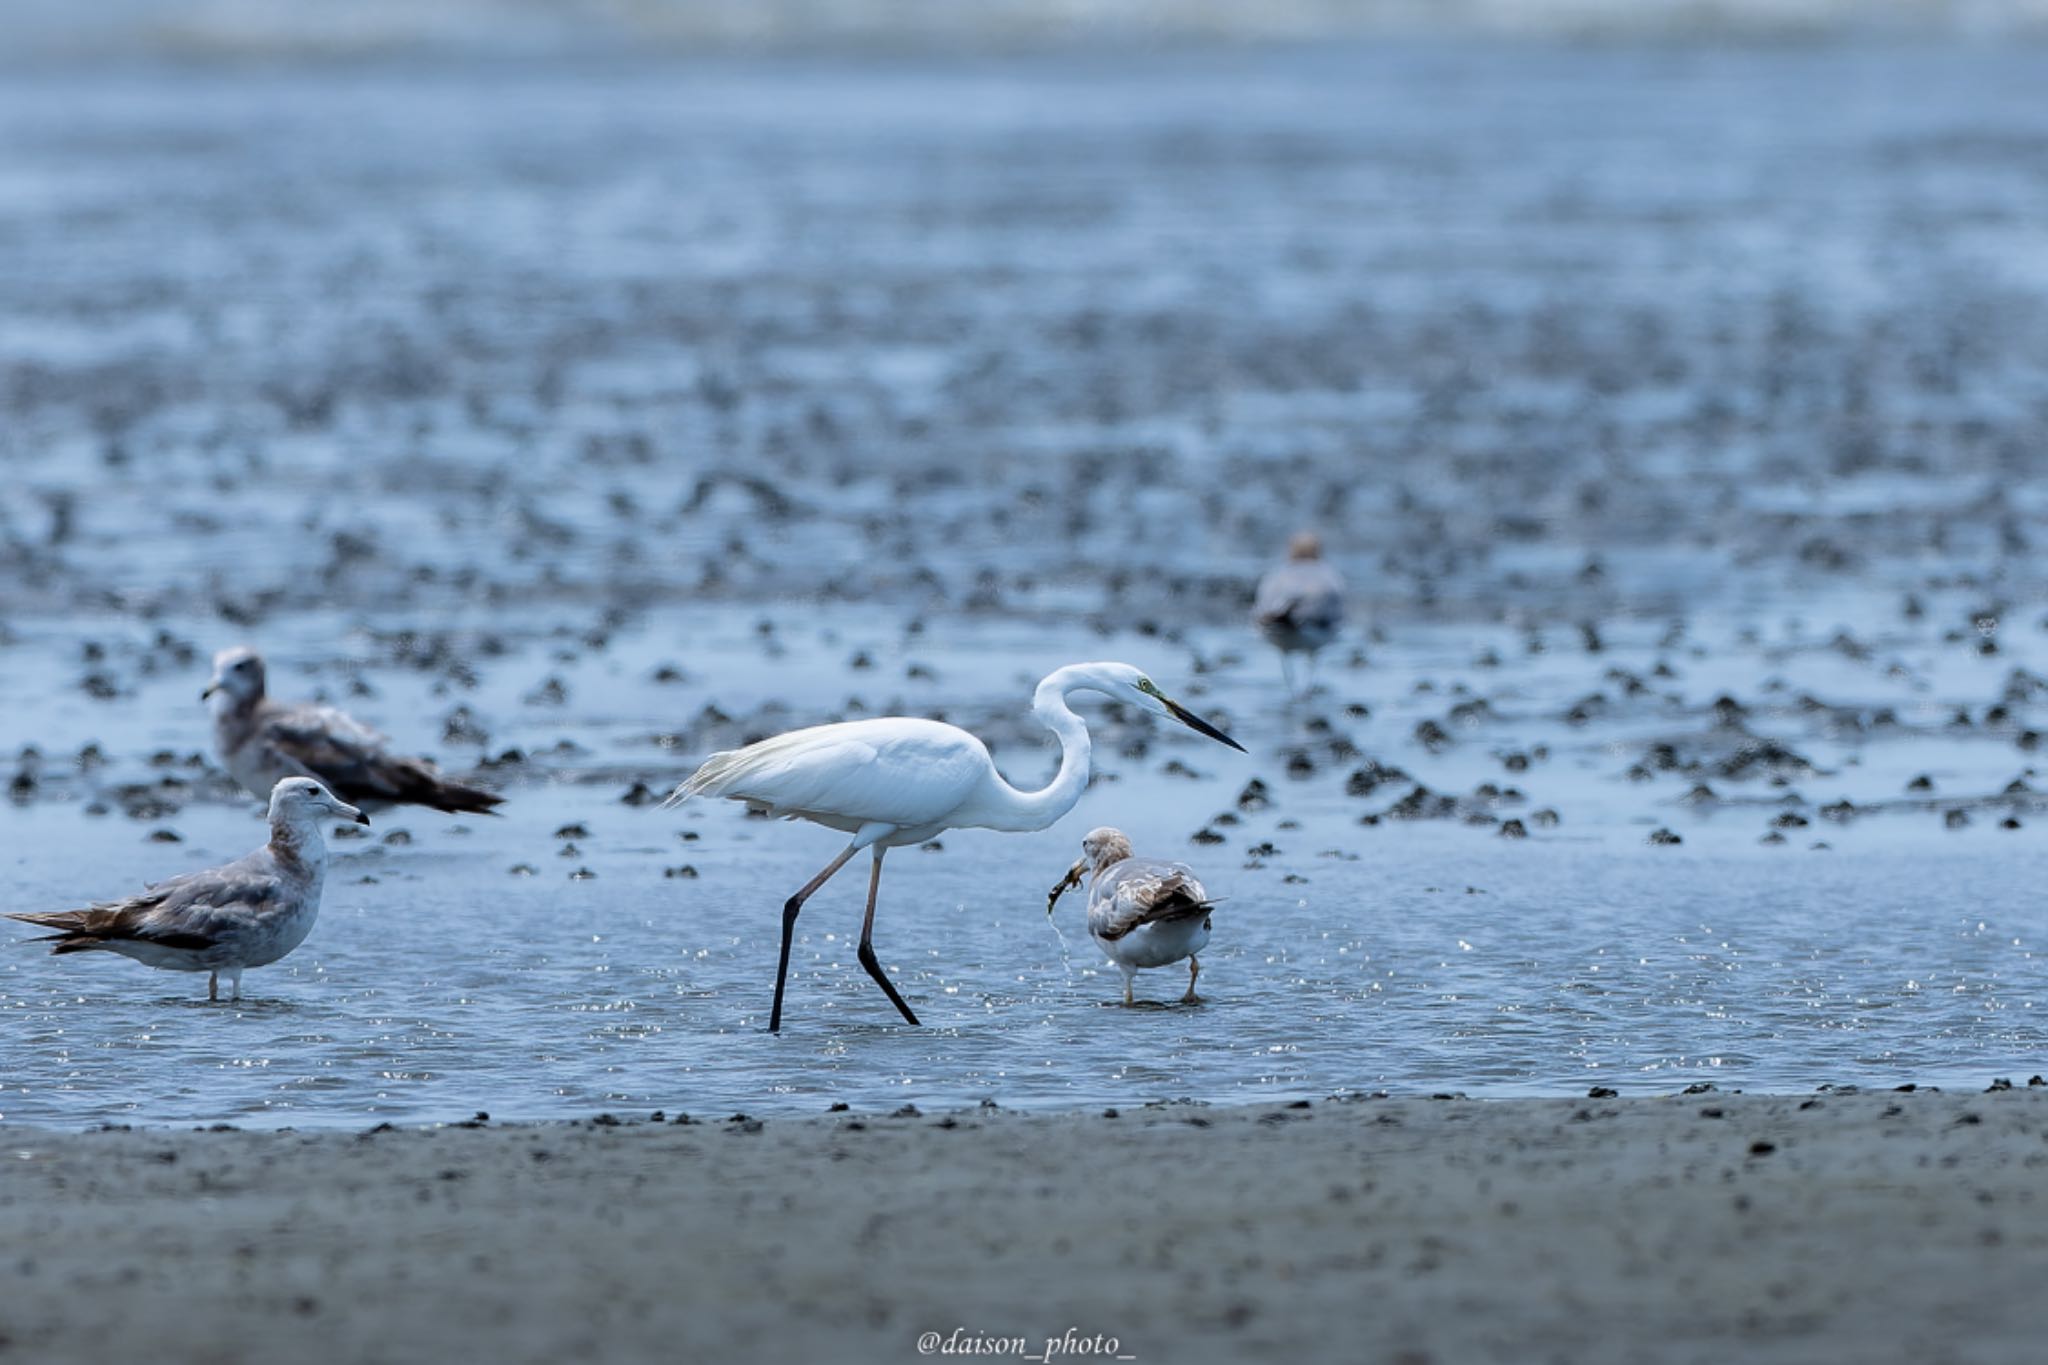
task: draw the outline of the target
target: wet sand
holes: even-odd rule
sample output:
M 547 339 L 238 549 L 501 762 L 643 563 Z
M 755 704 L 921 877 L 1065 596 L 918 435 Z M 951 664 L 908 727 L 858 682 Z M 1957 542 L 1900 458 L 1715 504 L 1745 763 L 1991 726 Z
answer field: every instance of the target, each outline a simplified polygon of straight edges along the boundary
M 913 1360 L 930 1341 L 1024 1338 L 1023 1355 L 1044 1355 L 1047 1338 L 1115 1338 L 1115 1352 L 1140 1360 L 1594 1361 L 1723 1360 L 1995 1361 L 2038 1358 L 2034 1293 L 2048 1264 L 2048 1234 L 2038 1218 L 2048 1089 L 2024 1085 L 1997 1093 L 1822 1091 L 1810 1096 L 1686 1095 L 1484 1102 L 1452 1098 L 1362 1098 L 1225 1110 L 1173 1104 L 1106 1114 L 842 1114 L 772 1122 L 719 1117 L 327 1133 L 7 1130 L 0 1188 L 10 1247 L 0 1267 L 0 1352 L 41 1362 L 156 1360 L 738 1359 Z

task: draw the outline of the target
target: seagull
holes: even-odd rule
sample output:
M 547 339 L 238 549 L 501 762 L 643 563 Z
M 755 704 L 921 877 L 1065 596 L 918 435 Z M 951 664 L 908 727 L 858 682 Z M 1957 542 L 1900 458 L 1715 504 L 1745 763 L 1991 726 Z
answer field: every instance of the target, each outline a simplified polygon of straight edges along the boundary
M 179 876 L 150 886 L 142 894 L 71 911 L 10 913 L 6 917 L 59 932 L 25 942 L 51 942 L 56 955 L 97 950 L 115 952 L 159 969 L 210 972 L 208 1000 L 217 1002 L 221 972 L 229 976 L 232 999 L 239 999 L 242 971 L 279 961 L 305 940 L 317 917 L 326 860 L 320 817 L 330 814 L 367 826 L 369 818 L 310 778 L 290 777 L 278 782 L 269 799 L 270 840 L 261 848 L 224 866 Z
M 1089 934 L 1124 977 L 1124 1005 L 1134 1005 L 1133 980 L 1138 969 L 1164 966 L 1185 958 L 1189 965 L 1189 983 L 1182 1003 L 1200 1003 L 1195 988 L 1200 969 L 1196 955 L 1210 939 L 1212 901 L 1189 867 L 1181 863 L 1134 856 L 1130 839 L 1116 828 L 1098 827 L 1083 838 L 1083 856 L 1048 894 L 1048 916 L 1062 894 L 1092 872 L 1087 914 Z
M 1283 673 L 1290 694 L 1296 691 L 1291 657 L 1299 652 L 1307 655 L 1309 679 L 1312 683 L 1316 653 L 1335 639 L 1343 620 L 1345 584 L 1338 572 L 1322 559 L 1322 542 L 1314 533 L 1303 531 L 1290 539 L 1287 561 L 1268 571 L 1258 583 L 1253 614 L 1254 624 L 1265 639 L 1280 650 Z
M 424 805 L 445 812 L 488 813 L 504 798 L 439 776 L 428 760 L 389 754 L 386 737 L 335 708 L 310 704 L 288 705 L 266 697 L 264 660 L 255 650 L 238 646 L 215 655 L 213 677 L 200 697 L 211 706 L 216 751 L 233 776 L 254 795 L 268 794 L 282 777 L 313 777 L 348 800 L 367 803 Z
M 909 1024 L 920 1023 L 875 958 L 872 932 L 883 857 L 888 848 L 925 842 L 948 828 L 978 828 L 1024 833 L 1048 827 L 1076 805 L 1089 781 L 1092 748 L 1086 723 L 1067 705 L 1070 694 L 1092 690 L 1156 715 L 1168 717 L 1243 753 L 1237 741 L 1162 694 L 1144 672 L 1126 663 L 1100 662 L 1068 665 L 1047 676 L 1035 689 L 1032 713 L 1060 740 L 1061 762 L 1052 782 L 1037 791 L 1019 791 L 1002 778 L 983 742 L 961 728 L 927 719 L 892 717 L 809 727 L 712 755 L 669 797 L 670 806 L 698 795 L 734 799 L 774 816 L 811 821 L 853 836 L 847 846 L 783 906 L 781 947 L 769 1031 L 778 1033 L 795 922 L 804 903 L 859 850 L 871 850 L 872 864 L 858 959 Z

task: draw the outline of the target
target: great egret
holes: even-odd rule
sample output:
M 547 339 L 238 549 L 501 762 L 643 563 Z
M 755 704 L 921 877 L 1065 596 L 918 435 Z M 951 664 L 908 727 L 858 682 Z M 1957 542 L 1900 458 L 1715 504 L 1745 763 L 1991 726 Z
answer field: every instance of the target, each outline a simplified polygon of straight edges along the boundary
M 218 1000 L 219 973 L 229 974 L 233 999 L 238 999 L 243 970 L 273 963 L 293 951 L 310 932 L 318 913 L 327 855 L 320 819 L 329 814 L 367 825 L 367 817 L 307 777 L 290 777 L 277 783 L 269 800 L 270 837 L 265 846 L 227 865 L 168 879 L 138 895 L 72 911 L 7 914 L 8 918 L 59 931 L 36 941 L 53 941 L 53 955 L 95 950 L 112 951 L 160 969 L 210 972 L 208 1000 Z
M 1167 965 L 1185 958 L 1189 964 L 1189 980 L 1183 1003 L 1200 1003 L 1195 988 L 1200 969 L 1196 955 L 1210 939 L 1212 902 L 1190 868 L 1182 863 L 1134 856 L 1130 841 L 1120 830 L 1100 826 L 1083 839 L 1083 855 L 1048 895 L 1048 916 L 1064 891 L 1079 885 L 1084 875 L 1092 874 L 1086 919 L 1091 938 L 1124 976 L 1124 1005 L 1134 1005 L 1133 980 L 1137 970 Z
M 695 796 L 725 797 L 776 816 L 806 820 L 853 835 L 849 845 L 785 903 L 770 1032 L 778 1032 L 794 927 L 803 904 L 858 851 L 871 849 L 872 865 L 858 959 L 910 1025 L 920 1022 L 883 971 L 871 945 L 882 860 L 888 848 L 924 842 L 946 829 L 966 827 L 1025 833 L 1048 827 L 1076 805 L 1089 780 L 1091 747 L 1087 724 L 1067 705 L 1070 694 L 1092 690 L 1180 723 L 1242 752 L 1238 742 L 1168 698 L 1137 668 L 1120 662 L 1071 664 L 1048 675 L 1035 689 L 1032 712 L 1060 740 L 1061 762 L 1052 782 L 1037 791 L 1019 791 L 1003 779 L 982 741 L 959 727 L 924 719 L 891 717 L 798 729 L 736 750 L 714 753 L 670 796 L 668 806 Z
M 336 709 L 322 705 L 280 703 L 266 697 L 264 659 L 252 649 L 238 646 L 215 655 L 213 677 L 200 696 L 212 706 L 216 751 L 233 776 L 254 795 L 268 795 L 285 776 L 312 777 L 350 801 L 423 805 L 449 813 L 488 813 L 504 798 L 442 777 L 424 760 L 390 754 L 385 737 Z
M 1287 561 L 1268 571 L 1258 584 L 1252 620 L 1265 639 L 1280 650 L 1283 676 L 1290 694 L 1296 691 L 1292 662 L 1294 654 L 1306 654 L 1309 680 L 1312 685 L 1316 653 L 1335 639 L 1343 620 L 1345 583 L 1336 570 L 1322 559 L 1321 541 L 1313 532 L 1299 532 L 1290 541 Z

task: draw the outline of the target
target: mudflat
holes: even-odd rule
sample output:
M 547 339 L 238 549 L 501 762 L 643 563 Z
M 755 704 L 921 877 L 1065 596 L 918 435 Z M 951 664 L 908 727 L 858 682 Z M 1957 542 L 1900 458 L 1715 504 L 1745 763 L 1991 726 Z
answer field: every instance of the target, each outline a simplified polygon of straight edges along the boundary
M 1082 1113 L 833 1114 L 797 1120 L 673 1117 L 339 1132 L 6 1129 L 0 1189 L 9 1246 L 0 1266 L 0 1351 L 34 1361 L 730 1359 L 887 1361 L 951 1355 L 1188 1360 L 1542 1361 L 1723 1360 L 1993 1361 L 2038 1358 L 2036 1291 L 2048 1266 L 2039 1202 L 2048 1161 L 2048 1087 L 1984 1093 L 1824 1091 L 1804 1096 L 1705 1093 L 1575 1099 L 1356 1098 L 1228 1109 L 1181 1105 Z

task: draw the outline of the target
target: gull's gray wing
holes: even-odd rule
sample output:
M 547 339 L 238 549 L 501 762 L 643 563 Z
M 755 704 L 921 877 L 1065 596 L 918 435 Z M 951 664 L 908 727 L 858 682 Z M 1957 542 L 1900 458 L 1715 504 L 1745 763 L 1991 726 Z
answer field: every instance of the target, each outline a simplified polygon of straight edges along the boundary
M 322 782 L 336 795 L 349 802 L 376 801 L 427 805 L 446 811 L 483 812 L 500 803 L 502 798 L 443 778 L 424 760 L 391 754 L 385 736 L 331 706 L 266 704 L 259 714 L 252 740 L 283 770 L 298 769 Z
M 1333 567 L 1319 559 L 1286 562 L 1269 571 L 1260 581 L 1254 605 L 1254 619 L 1260 626 L 1278 626 L 1301 630 L 1334 632 L 1341 624 L 1344 613 L 1344 581 Z
M 186 874 L 158 883 L 138 895 L 77 910 L 42 913 L 9 913 L 9 918 L 58 931 L 47 938 L 56 942 L 55 953 L 78 951 L 113 941 L 141 941 L 176 949 L 202 951 L 247 928 L 253 921 L 290 906 L 292 897 L 304 891 L 283 879 L 266 847 L 222 867 Z
M 1113 864 L 1099 875 L 1091 887 L 1088 914 L 1090 933 L 1098 939 L 1115 940 L 1148 923 L 1207 915 L 1214 905 L 1190 868 L 1181 863 L 1136 856 Z
M 252 741 L 265 747 L 284 766 L 302 768 L 306 774 L 321 780 L 344 799 L 351 799 L 343 788 L 361 780 L 385 753 L 386 737 L 332 707 L 312 705 L 289 706 L 267 702 L 258 713 Z

